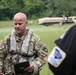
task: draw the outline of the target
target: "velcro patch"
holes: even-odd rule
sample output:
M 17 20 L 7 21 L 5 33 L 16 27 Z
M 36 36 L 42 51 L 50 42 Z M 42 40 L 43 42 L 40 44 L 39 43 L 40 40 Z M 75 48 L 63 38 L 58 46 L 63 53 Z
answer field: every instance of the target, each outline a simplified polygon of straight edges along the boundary
M 58 67 L 64 59 L 66 57 L 66 53 L 57 46 L 55 47 L 54 48 L 50 54 L 48 58 L 48 62 L 55 67 Z

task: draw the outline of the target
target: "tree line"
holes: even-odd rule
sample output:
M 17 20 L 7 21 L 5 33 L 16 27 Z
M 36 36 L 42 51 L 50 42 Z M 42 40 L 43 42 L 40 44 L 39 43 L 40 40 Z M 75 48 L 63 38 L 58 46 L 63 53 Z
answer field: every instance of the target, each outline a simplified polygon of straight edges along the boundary
M 75 16 L 76 14 L 76 0 L 0 0 L 0 20 L 11 20 L 13 17 L 15 13 L 20 12 L 26 13 L 26 14 L 29 20 L 30 19 L 37 19 L 43 17 L 48 17 L 59 16 L 63 16 L 64 15 L 68 17 L 69 16 Z

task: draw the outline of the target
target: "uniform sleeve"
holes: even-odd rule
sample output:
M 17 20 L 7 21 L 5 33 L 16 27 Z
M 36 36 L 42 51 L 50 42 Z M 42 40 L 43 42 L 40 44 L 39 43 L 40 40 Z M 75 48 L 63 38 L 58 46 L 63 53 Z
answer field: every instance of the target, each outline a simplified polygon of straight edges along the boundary
M 68 30 L 63 38 L 58 38 L 60 39 L 55 40 L 55 43 L 57 47 L 54 48 L 50 54 L 48 58 L 48 61 L 50 61 L 50 63 L 48 63 L 50 70 L 52 70 L 52 72 L 56 75 L 74 75 L 76 67 L 76 59 L 75 61 L 76 53 L 76 25 L 73 26 Z
M 5 47 L 3 42 L 1 40 L 0 42 L 0 68 L 4 67 L 3 66 L 4 54 Z
M 34 38 L 35 42 L 34 41 L 35 45 L 35 49 L 37 52 L 37 57 L 36 58 L 32 63 L 34 67 L 34 74 L 36 74 L 40 71 L 38 70 L 41 70 L 44 65 L 45 65 L 47 58 L 48 51 L 46 47 L 43 43 L 40 38 L 35 36 L 35 40 Z
M 7 44 L 7 38 L 9 38 L 9 36 L 5 36 L 7 37 L 4 37 L 4 39 L 0 41 L 0 68 L 4 67 L 3 66 L 4 59 L 7 53 L 7 47 L 6 42 Z

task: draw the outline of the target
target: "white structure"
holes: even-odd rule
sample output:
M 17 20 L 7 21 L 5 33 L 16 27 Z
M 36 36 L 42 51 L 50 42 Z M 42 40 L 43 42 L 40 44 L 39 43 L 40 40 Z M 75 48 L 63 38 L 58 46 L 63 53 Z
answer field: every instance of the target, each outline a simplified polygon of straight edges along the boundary
M 68 17 L 69 22 L 70 21 L 74 21 L 72 22 L 76 23 L 76 16 L 72 16 Z
M 76 23 L 76 16 L 72 16 L 70 17 L 66 18 L 68 17 L 47 17 L 38 19 L 38 24 L 51 24 L 54 23 L 52 24 L 59 23 L 61 25 L 64 23 L 68 22 L 69 23 L 73 22 Z

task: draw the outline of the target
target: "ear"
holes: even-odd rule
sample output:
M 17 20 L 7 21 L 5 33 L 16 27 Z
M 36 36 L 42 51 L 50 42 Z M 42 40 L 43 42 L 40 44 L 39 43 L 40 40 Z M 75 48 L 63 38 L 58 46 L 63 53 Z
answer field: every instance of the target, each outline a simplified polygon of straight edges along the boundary
M 28 20 L 26 20 L 25 22 L 26 26 L 28 24 Z

